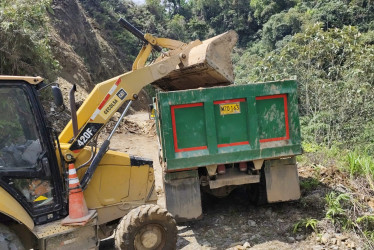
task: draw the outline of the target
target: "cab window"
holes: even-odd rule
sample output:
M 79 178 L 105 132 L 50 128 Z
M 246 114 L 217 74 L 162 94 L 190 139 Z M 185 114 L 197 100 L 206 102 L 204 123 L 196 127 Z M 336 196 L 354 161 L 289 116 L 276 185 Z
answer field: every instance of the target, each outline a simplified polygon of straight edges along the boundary
M 0 175 L 7 185 L 20 194 L 33 209 L 53 204 L 54 200 L 53 196 L 54 190 L 53 186 L 49 177 L 43 176 L 38 176 L 37 171 L 40 167 L 43 151 L 40 134 L 38 132 L 37 123 L 26 92 L 23 88 L 15 87 L 0 87 Z M 19 170 L 25 171 L 23 175 L 13 175 Z M 29 177 L 34 176 L 34 178 Z
M 35 118 L 24 90 L 19 88 L 3 87 L 0 90 L 0 170 L 6 169 L 23 168 L 36 168 L 38 158 L 42 152 L 42 148 L 37 130 Z

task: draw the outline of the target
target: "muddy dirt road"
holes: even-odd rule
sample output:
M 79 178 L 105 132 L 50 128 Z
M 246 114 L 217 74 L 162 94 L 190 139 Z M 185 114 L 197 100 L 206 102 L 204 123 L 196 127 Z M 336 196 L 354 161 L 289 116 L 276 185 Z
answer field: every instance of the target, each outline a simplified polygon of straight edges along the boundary
M 203 195 L 203 208 L 204 214 L 202 220 L 178 225 L 179 233 L 177 249 L 189 250 L 196 249 L 293 249 L 361 249 L 363 244 L 356 234 L 336 232 L 331 224 L 325 220 L 324 199 L 326 193 L 331 191 L 331 187 L 324 185 L 319 185 L 315 188 L 306 190 L 302 188 L 302 197 L 300 201 L 259 206 L 252 205 L 248 200 L 246 191 L 242 189 L 235 190 L 230 196 L 220 199 Z M 161 169 L 158 159 L 158 144 L 153 122 L 148 119 L 148 113 L 138 113 L 127 117 L 122 128 L 122 132 L 115 135 L 111 143 L 111 149 L 153 159 L 156 177 L 156 189 L 159 196 L 159 205 L 164 206 L 165 200 L 162 185 Z M 315 219 L 322 222 L 317 225 L 320 229 L 317 233 L 307 230 L 302 226 L 295 230 L 293 226 L 302 220 Z M 308 169 L 299 168 L 300 180 L 307 180 L 310 174 Z M 102 244 L 101 249 L 113 249 L 113 241 L 109 239 Z

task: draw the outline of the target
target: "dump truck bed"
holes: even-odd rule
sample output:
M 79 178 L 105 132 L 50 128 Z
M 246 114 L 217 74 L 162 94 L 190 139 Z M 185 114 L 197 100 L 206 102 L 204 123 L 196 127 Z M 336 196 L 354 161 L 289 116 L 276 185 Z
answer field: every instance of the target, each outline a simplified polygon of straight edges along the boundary
M 302 153 L 297 98 L 297 81 L 288 80 L 284 81 L 231 86 L 167 92 L 158 92 L 156 100 L 156 110 L 157 130 L 162 150 L 162 159 L 166 163 L 167 171 L 174 171 L 196 167 L 219 164 L 285 157 L 297 155 Z

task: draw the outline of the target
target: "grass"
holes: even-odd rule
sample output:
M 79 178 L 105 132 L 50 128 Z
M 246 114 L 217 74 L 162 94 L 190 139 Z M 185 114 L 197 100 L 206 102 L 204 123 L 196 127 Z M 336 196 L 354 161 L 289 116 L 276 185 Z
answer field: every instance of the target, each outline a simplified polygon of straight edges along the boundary
M 296 233 L 300 229 L 311 230 L 315 232 L 318 232 L 317 225 L 318 224 L 318 220 L 313 218 L 305 218 L 300 220 L 296 223 L 294 224 L 293 229 L 293 233 Z
M 318 179 L 317 178 L 309 177 L 311 178 L 304 179 L 300 181 L 300 186 L 303 190 L 308 191 L 315 190 L 319 184 L 320 183 Z
M 363 232 L 366 238 L 371 241 L 374 242 L 374 231 L 365 230 L 364 232 Z
M 341 171 L 349 173 L 351 178 L 364 177 L 373 192 L 374 190 L 374 158 L 365 151 L 367 150 L 359 149 L 352 150 L 342 149 L 337 146 L 328 147 L 319 145 L 312 143 L 303 143 L 302 145 L 305 153 L 304 155 L 298 156 L 297 160 L 301 165 L 306 164 L 321 165 L 326 166 L 332 164 L 336 165 Z
M 365 177 L 372 190 L 374 190 L 374 159 L 370 156 L 365 153 L 367 152 L 360 152 L 357 150 L 353 151 L 351 151 L 347 153 L 346 160 L 346 164 L 342 165 L 342 167 L 343 171 L 347 171 L 350 174 L 351 178 L 358 177 L 356 176 L 361 176 Z
M 359 227 L 360 226 L 362 232 L 364 236 L 370 242 L 374 243 L 374 215 L 366 215 L 359 217 L 356 221 Z
M 358 218 L 357 218 L 356 222 L 362 225 L 369 231 L 370 231 L 374 232 L 374 215 L 366 215 L 362 216 Z
M 326 216 L 326 218 L 330 220 L 335 224 L 336 224 L 340 226 L 344 229 L 352 228 L 352 219 L 350 218 L 349 209 L 353 206 L 352 202 L 352 198 L 349 194 L 345 193 L 343 193 L 339 194 L 333 191 L 329 193 L 328 193 L 325 198 L 327 207 Z
M 345 186 L 345 190 L 350 190 L 342 193 L 333 190 L 325 195 L 325 218 L 333 223 L 337 231 L 354 231 L 362 235 L 369 247 L 374 247 L 374 218 L 367 203 L 367 198 L 362 197 L 371 197 L 374 192 L 374 158 L 363 149 L 348 150 L 337 146 L 329 148 L 321 145 L 315 145 L 312 143 L 303 143 L 304 155 L 298 157 L 298 161 L 301 166 L 308 166 L 314 168 L 315 171 L 312 177 L 301 180 L 300 185 L 305 191 L 312 191 L 317 188 L 321 181 L 325 185 L 329 185 L 329 176 L 325 175 L 330 173 L 325 169 L 333 168 L 342 173 L 336 175 L 344 181 L 340 183 Z M 313 221 L 310 217 L 299 221 L 294 226 L 294 232 L 298 231 L 302 228 L 313 230 L 318 221 Z M 322 181 L 322 175 L 326 181 Z

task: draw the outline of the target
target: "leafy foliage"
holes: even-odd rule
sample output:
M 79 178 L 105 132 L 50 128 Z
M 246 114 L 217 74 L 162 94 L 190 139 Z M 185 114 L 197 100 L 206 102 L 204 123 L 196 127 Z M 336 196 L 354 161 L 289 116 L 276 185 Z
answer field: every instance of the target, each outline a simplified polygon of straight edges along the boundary
M 285 45 L 267 54 L 263 60 L 257 61 L 244 79 L 240 79 L 238 83 L 271 80 L 279 80 L 296 77 L 300 85 L 299 90 L 300 113 L 304 117 L 302 121 L 304 130 L 309 140 L 331 145 L 336 141 L 356 141 L 358 137 L 362 137 L 361 131 L 356 128 L 371 121 L 374 108 L 373 95 L 370 90 L 373 83 L 374 67 L 371 62 L 374 58 L 374 46 L 366 42 L 363 34 L 359 32 L 357 28 L 350 26 L 345 26 L 341 29 L 333 29 L 323 30 L 323 23 L 307 25 L 304 32 L 295 34 Z M 238 64 L 250 64 L 246 59 L 251 56 L 246 54 Z M 242 71 L 238 74 L 243 77 Z
M 326 218 L 330 220 L 334 223 L 340 226 L 345 229 L 351 228 L 353 225 L 353 223 L 350 218 L 351 218 L 348 214 L 348 210 L 350 206 L 352 206 L 350 194 L 344 193 L 338 194 L 334 192 L 330 192 L 330 193 L 326 195 L 325 199 L 327 204 L 327 207 Z
M 368 1 L 322 1 L 301 1 L 285 7 L 265 20 L 262 29 L 257 32 L 261 36 L 245 50 L 237 50 L 239 55 L 235 65 L 236 84 L 244 84 L 252 82 L 288 79 L 297 79 L 299 83 L 299 96 L 302 134 L 305 141 L 330 146 L 337 144 L 344 148 L 360 148 L 370 153 L 374 152 L 373 146 L 373 112 L 374 108 L 373 97 L 370 90 L 373 85 L 373 67 L 372 63 L 374 55 L 372 24 L 374 20 L 372 6 Z M 275 4 L 271 1 L 251 1 L 251 5 L 255 10 L 255 17 L 261 16 L 266 6 L 271 9 Z
M 342 206 L 342 202 L 347 201 L 349 201 L 350 198 L 348 194 L 342 193 L 343 194 L 338 194 L 334 192 L 332 192 L 325 196 L 328 208 L 327 214 L 326 212 L 326 217 L 333 220 L 336 217 L 344 215 L 345 210 L 344 209 Z
M 291 1 L 283 0 L 279 1 L 269 0 L 251 0 L 249 5 L 253 8 L 254 12 L 254 17 L 257 19 L 259 23 L 266 23 L 270 18 L 272 16 L 283 11 L 284 10 L 289 8 L 295 5 L 296 1 Z
M 317 189 L 315 188 L 321 183 L 318 180 L 318 179 L 311 177 L 313 178 L 308 178 L 301 181 L 300 182 L 300 187 L 304 190 L 309 191 Z
M 239 35 L 239 41 L 233 57 L 236 79 L 236 84 L 247 84 L 252 82 L 291 79 L 297 79 L 299 86 L 299 108 L 301 116 L 301 127 L 305 151 L 315 155 L 319 163 L 315 165 L 317 175 L 300 182 L 306 192 L 320 184 L 319 166 L 332 157 L 341 165 L 340 170 L 348 172 L 352 179 L 359 177 L 365 181 L 365 185 L 374 191 L 374 161 L 372 156 L 374 152 L 374 73 L 374 4 L 368 0 L 191 0 L 146 0 L 144 5 L 136 5 L 130 0 L 78 0 L 111 45 L 125 64 L 130 67 L 139 50 L 141 43 L 117 23 L 118 17 L 125 17 L 136 27 L 144 32 L 187 42 L 197 39 L 203 40 L 233 28 Z M 54 12 L 50 5 L 52 0 L 3 0 L 0 4 L 0 74 L 39 74 L 53 79 L 59 67 L 52 54 L 48 37 L 47 12 Z M 331 192 L 326 197 L 326 217 L 339 227 L 343 228 L 360 227 L 368 239 L 374 240 L 373 217 L 357 213 L 354 195 Z M 317 221 L 311 217 L 294 224 L 294 229 L 317 230 Z M 18 130 L 12 123 L 2 123 L 0 128 Z M 2 136 L 8 134 L 7 130 L 3 130 Z
M 346 164 L 343 165 L 343 169 L 347 170 L 350 173 L 351 177 L 360 176 L 364 176 L 366 179 L 372 190 L 374 190 L 374 159 L 370 156 L 364 153 L 356 151 L 351 151 L 347 153 L 346 160 Z
M 357 223 L 364 224 L 365 228 L 368 230 L 373 231 L 374 229 L 374 215 L 365 215 L 360 217 L 356 219 Z
M 293 229 L 293 233 L 295 233 L 300 229 L 304 228 L 306 230 L 311 230 L 315 232 L 318 232 L 317 223 L 318 225 L 318 220 L 317 220 L 313 218 L 306 218 L 304 219 L 303 219 L 294 224 Z
M 264 24 L 262 32 L 262 42 L 266 48 L 272 50 L 276 48 L 276 43 L 284 39 L 285 37 L 293 35 L 301 31 L 302 24 L 305 18 L 303 14 L 299 12 L 294 9 L 290 9 L 288 13 L 282 12 L 274 15 L 270 17 L 269 21 Z
M 37 2 L 30 0 L 3 0 L 0 6 L 0 74 L 32 75 L 36 75 L 40 74 L 53 79 L 59 67 L 58 63 L 54 58 L 50 46 L 48 36 L 48 29 L 46 24 L 48 20 L 47 15 L 47 11 L 50 7 L 50 0 L 42 0 Z

